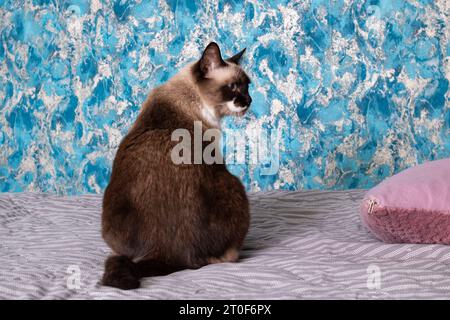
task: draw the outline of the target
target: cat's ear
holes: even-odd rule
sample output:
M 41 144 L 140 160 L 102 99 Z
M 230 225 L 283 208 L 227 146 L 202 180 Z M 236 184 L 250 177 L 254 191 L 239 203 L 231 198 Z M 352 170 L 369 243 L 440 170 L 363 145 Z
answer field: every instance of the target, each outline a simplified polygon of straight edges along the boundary
M 227 61 L 231 63 L 233 63 L 239 65 L 241 59 L 246 50 L 246 48 L 243 49 L 243 50 L 231 57 L 226 60 Z
M 212 71 L 220 67 L 226 66 L 226 64 L 222 58 L 219 46 L 215 42 L 211 42 L 205 49 L 199 62 L 199 67 L 201 72 L 205 76 Z

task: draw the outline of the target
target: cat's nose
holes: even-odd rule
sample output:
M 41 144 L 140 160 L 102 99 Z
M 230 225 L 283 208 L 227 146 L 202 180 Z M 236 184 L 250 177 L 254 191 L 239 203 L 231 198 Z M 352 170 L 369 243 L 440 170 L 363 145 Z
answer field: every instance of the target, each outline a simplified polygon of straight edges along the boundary
M 245 100 L 246 106 L 247 107 L 249 107 L 252 101 L 252 99 L 249 95 L 247 98 L 246 96 L 246 102 Z

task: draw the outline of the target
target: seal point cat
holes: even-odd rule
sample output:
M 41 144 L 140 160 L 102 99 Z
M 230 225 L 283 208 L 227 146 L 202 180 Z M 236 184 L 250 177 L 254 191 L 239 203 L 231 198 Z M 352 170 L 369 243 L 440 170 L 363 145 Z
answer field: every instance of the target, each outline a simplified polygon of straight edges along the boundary
M 126 289 L 138 288 L 142 277 L 165 275 L 184 269 L 196 269 L 211 263 L 234 262 L 238 260 L 239 252 L 249 227 L 250 218 L 248 200 L 242 183 L 228 171 L 224 163 L 200 164 L 184 163 L 176 164 L 172 161 L 171 152 L 175 144 L 171 137 L 174 130 L 183 129 L 194 135 L 194 122 L 201 122 L 203 131 L 212 128 L 220 129 L 220 118 L 229 115 L 244 115 L 252 102 L 248 90 L 250 79 L 239 64 L 245 49 L 228 59 L 223 59 L 218 45 L 212 41 L 205 49 L 200 60 L 188 65 L 167 82 L 151 91 L 131 129 L 121 142 L 114 160 L 110 181 L 104 193 L 102 216 L 102 236 L 113 251 L 113 255 L 106 259 L 102 285 Z M 202 149 L 207 145 L 203 142 Z

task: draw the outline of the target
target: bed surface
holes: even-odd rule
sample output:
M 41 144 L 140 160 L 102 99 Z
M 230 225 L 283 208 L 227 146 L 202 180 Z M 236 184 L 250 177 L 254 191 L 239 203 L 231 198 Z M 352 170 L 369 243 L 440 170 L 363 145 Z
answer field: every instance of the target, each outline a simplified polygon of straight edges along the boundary
M 98 282 L 101 277 L 105 258 L 111 252 L 100 236 L 101 195 L 69 197 L 32 193 L 0 193 L 0 298 L 5 299 L 334 299 L 388 299 L 405 298 L 448 299 L 450 295 L 450 246 L 439 245 L 385 244 L 378 241 L 361 225 L 358 209 L 365 190 L 345 191 L 305 191 L 289 192 L 279 191 L 250 194 L 252 218 L 251 227 L 242 252 L 240 262 L 210 265 L 197 270 L 185 270 L 163 277 L 145 278 L 140 289 L 127 291 L 100 286 Z M 76 276 L 70 274 L 78 269 L 80 282 L 77 290 Z

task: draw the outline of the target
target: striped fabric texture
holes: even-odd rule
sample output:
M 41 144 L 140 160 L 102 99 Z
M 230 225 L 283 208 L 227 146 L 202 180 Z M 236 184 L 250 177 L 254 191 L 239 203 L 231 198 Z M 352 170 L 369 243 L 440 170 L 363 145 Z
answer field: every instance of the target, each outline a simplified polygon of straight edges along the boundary
M 240 262 L 210 265 L 197 270 L 184 270 L 167 276 L 143 279 L 141 289 L 127 291 L 101 286 L 99 280 L 102 274 L 104 261 L 110 251 L 100 237 L 101 195 L 92 195 L 68 197 L 31 193 L 0 193 L 0 298 L 5 299 L 410 299 L 414 298 L 437 299 L 450 299 L 450 247 L 441 245 L 387 244 L 378 241 L 361 225 L 358 211 L 365 190 L 344 191 L 278 191 L 250 194 L 252 217 L 251 227 L 242 252 Z

